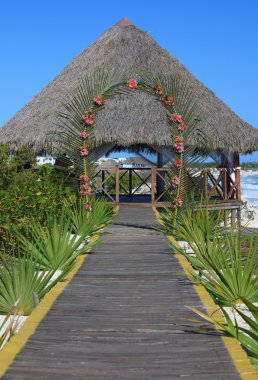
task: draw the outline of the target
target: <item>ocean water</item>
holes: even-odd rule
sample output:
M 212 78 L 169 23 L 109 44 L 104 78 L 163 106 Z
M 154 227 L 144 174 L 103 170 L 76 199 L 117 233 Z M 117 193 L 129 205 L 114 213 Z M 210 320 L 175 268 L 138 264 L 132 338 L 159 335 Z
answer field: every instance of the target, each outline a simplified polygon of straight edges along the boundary
M 246 172 L 242 171 L 241 174 L 241 191 L 242 197 L 250 201 L 251 202 L 258 208 L 258 172 Z

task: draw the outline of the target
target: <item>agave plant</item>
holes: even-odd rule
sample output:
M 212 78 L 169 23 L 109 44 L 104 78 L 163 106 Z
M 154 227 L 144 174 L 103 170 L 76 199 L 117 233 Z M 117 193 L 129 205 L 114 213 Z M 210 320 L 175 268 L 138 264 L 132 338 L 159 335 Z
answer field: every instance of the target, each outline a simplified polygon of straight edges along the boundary
M 16 235 L 19 242 L 20 252 L 26 255 L 30 255 L 35 261 L 40 269 L 51 270 L 55 271 L 60 270 L 65 274 L 71 269 L 75 262 L 76 257 L 85 251 L 85 247 L 81 245 L 85 239 L 85 236 L 73 234 L 71 232 L 71 220 L 67 218 L 67 214 L 63 211 L 60 217 L 52 216 L 48 217 L 48 223 L 46 228 L 36 221 L 32 225 L 28 236 L 24 236 L 18 233 Z
M 213 240 L 215 235 L 218 236 L 222 235 L 223 231 L 221 224 L 222 218 L 223 216 L 221 212 L 210 210 L 208 208 L 207 202 L 201 198 L 199 202 L 196 202 L 194 198 L 194 194 L 191 194 L 187 201 L 182 208 L 180 213 L 177 218 L 176 224 L 173 226 L 171 222 L 171 209 L 166 206 L 165 211 L 161 213 L 162 229 L 165 234 L 172 236 L 179 241 L 188 241 L 194 250 L 196 244 L 204 239 L 206 243 Z
M 59 279 L 58 278 L 50 284 L 50 281 L 53 276 L 55 271 L 40 271 L 36 262 L 27 255 L 22 256 L 18 256 L 18 258 L 14 258 L 13 263 L 9 266 L 5 259 L 1 254 L 0 259 L 0 313 L 5 314 L 10 313 L 10 310 L 15 310 L 16 315 L 29 315 L 36 305 L 35 302 L 35 294 L 40 299 L 42 298 Z
M 223 332 L 232 336 L 239 340 L 243 347 L 245 348 L 252 363 L 258 371 L 258 311 L 257 307 L 247 300 L 243 298 L 241 300 L 246 306 L 246 308 L 251 317 L 250 317 L 245 313 L 240 310 L 236 305 L 234 308 L 235 312 L 238 313 L 248 326 L 248 328 L 239 325 L 236 320 L 232 321 L 230 317 L 225 308 L 221 307 L 220 309 L 225 318 L 225 322 L 219 322 L 213 317 L 205 314 L 195 309 L 192 309 L 194 312 L 209 322 L 214 324 L 219 331 Z
M 69 199 L 65 204 L 65 211 L 70 219 L 71 224 L 70 225 L 72 233 L 86 237 L 90 237 L 91 235 L 96 233 L 110 221 L 114 215 L 114 209 L 112 206 L 108 205 L 106 201 L 101 199 L 96 199 L 93 197 L 91 198 L 92 210 L 90 215 L 85 212 L 84 205 L 84 200 L 81 198 L 74 197 Z
M 194 270 L 191 274 L 194 281 L 203 285 L 215 299 L 218 303 L 233 305 L 238 303 L 240 298 L 244 298 L 251 302 L 257 301 L 258 295 L 258 285 L 257 278 L 254 274 L 257 263 L 257 240 L 253 238 L 250 241 L 250 246 L 247 254 L 243 256 L 241 247 L 244 237 L 239 233 L 232 230 L 228 233 L 223 233 L 220 225 L 221 217 L 202 206 L 192 206 L 189 204 L 184 208 L 184 212 L 178 217 L 177 224 L 174 229 L 173 233 L 176 239 L 186 241 L 191 248 L 193 255 L 189 255 L 180 247 L 176 243 L 172 244 L 175 251 L 185 255 L 192 265 Z
M 194 272 L 191 274 L 194 281 L 203 285 L 215 299 L 218 304 L 225 305 L 237 305 L 243 298 L 250 302 L 257 302 L 258 298 L 258 279 L 254 272 L 257 261 L 255 248 L 251 244 L 247 257 L 243 257 L 238 236 L 231 235 L 219 240 L 215 238 L 210 245 L 204 247 L 207 249 L 205 257 L 202 253 L 204 250 L 195 250 L 196 256 L 189 256 L 188 259 L 194 268 L 197 268 L 198 273 Z M 198 247 L 202 247 L 201 243 Z

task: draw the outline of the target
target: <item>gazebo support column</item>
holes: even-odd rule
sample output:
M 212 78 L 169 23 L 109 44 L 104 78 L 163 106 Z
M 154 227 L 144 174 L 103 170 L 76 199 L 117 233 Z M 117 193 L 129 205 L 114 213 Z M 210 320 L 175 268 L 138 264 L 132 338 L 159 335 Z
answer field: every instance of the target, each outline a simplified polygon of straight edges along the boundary
M 241 201 L 240 181 L 239 152 L 221 152 L 220 159 L 221 157 L 221 167 L 227 169 L 223 174 L 222 182 L 222 186 L 223 190 L 224 200 L 228 201 L 233 200 Z M 236 209 L 231 209 L 231 216 L 230 214 L 231 222 L 231 226 L 235 225 L 237 221 L 237 223 L 240 228 L 241 224 L 241 211 L 240 207 Z M 235 195 L 233 192 L 229 200 L 228 198 L 228 194 L 232 185 L 230 177 L 231 172 L 234 172 L 235 177 L 234 181 L 235 181 L 236 190 Z M 227 216 L 225 212 L 224 218 L 225 226 L 227 223 Z
M 236 195 L 236 199 L 239 201 L 241 201 L 241 197 L 240 170 L 240 165 L 239 154 L 238 152 L 234 152 L 234 161 L 235 177 L 235 181 L 237 188 Z M 231 217 L 231 224 L 233 224 L 237 221 L 239 229 L 241 226 L 241 210 L 240 208 L 236 210 L 232 210 Z
M 156 189 L 157 197 L 158 197 L 164 192 L 165 186 L 165 173 L 161 172 L 156 177 Z M 157 152 L 157 168 L 163 168 L 165 162 L 164 157 L 160 152 Z M 163 177 L 164 179 L 164 180 L 162 179 Z

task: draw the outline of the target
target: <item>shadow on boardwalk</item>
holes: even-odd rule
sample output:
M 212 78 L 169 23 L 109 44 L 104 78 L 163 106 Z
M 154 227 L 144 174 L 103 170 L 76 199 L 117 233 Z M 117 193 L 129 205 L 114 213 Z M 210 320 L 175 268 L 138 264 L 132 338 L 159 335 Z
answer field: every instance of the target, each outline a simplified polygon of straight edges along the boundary
M 109 231 L 102 239 L 103 241 L 87 259 L 72 281 L 54 304 L 47 316 L 43 319 L 36 332 L 29 340 L 25 347 L 15 360 L 3 378 L 17 380 L 66 379 L 101 380 L 99 379 L 116 380 L 130 379 L 135 380 L 150 379 L 165 380 L 185 377 L 189 379 L 221 380 L 240 379 L 220 337 L 215 335 L 192 334 L 191 330 L 197 326 L 189 321 L 194 315 L 185 306 L 203 308 L 191 284 L 184 274 L 175 257 L 171 255 L 167 239 L 157 231 L 157 224 L 153 210 L 146 208 L 123 207 L 120 211 Z

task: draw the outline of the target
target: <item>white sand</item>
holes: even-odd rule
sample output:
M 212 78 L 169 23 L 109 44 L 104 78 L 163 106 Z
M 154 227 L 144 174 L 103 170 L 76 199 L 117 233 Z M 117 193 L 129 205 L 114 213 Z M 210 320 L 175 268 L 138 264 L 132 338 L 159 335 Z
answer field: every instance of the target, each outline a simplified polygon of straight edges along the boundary
M 255 205 L 248 200 L 243 198 L 242 199 L 244 204 L 243 205 L 241 209 L 241 225 L 244 226 L 251 228 L 258 228 L 258 210 Z
M 81 249 L 89 242 L 90 238 L 89 236 L 86 236 L 84 241 L 80 244 L 76 250 L 76 251 Z M 77 235 L 76 239 L 75 237 L 75 241 L 76 243 L 81 236 L 79 235 Z M 76 235 L 72 234 L 71 235 L 69 241 L 71 241 L 74 237 Z
M 5 323 L 4 323 L 6 316 L 7 315 L 0 315 L 0 337 L 2 336 L 9 327 L 11 324 L 14 328 L 15 327 L 14 333 L 16 334 L 21 328 L 25 322 L 27 320 L 28 316 L 9 316 L 9 317 Z M 1 346 L 0 347 L 0 351 L 3 347 L 8 341 L 10 337 L 10 333 L 8 333 L 3 342 Z
M 48 283 L 48 285 L 55 281 L 62 273 L 64 271 L 58 270 L 56 270 L 51 278 Z M 43 271 L 39 271 L 38 273 L 38 277 L 40 277 L 42 275 Z M 46 271 L 43 277 L 43 278 L 49 274 L 49 271 Z
M 248 330 L 250 330 L 250 327 L 238 313 L 231 307 L 224 307 L 225 311 L 228 313 L 231 320 L 234 325 L 238 324 L 237 325 L 244 328 Z M 246 305 L 242 304 L 239 304 L 235 306 L 239 310 L 244 314 L 250 318 L 254 320 L 254 319 L 251 312 L 248 309 Z M 258 306 L 258 302 L 253 304 L 257 307 Z

